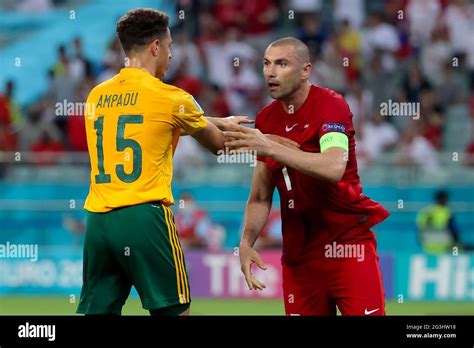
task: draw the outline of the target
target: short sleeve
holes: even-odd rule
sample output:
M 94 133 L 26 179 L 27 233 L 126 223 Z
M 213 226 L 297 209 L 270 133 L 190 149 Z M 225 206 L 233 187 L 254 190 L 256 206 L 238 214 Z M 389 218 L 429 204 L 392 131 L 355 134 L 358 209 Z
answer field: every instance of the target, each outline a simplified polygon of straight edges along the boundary
M 175 101 L 173 106 L 172 115 L 173 121 L 176 125 L 184 130 L 187 134 L 191 135 L 198 131 L 205 129 L 207 125 L 207 121 L 204 116 L 204 112 L 200 106 L 194 98 L 190 94 L 183 91 Z
M 327 148 L 334 147 L 339 147 L 348 151 L 349 147 L 349 138 L 353 132 L 352 119 L 352 115 L 348 106 L 342 96 L 337 96 L 331 101 L 330 106 L 326 109 L 325 116 L 317 133 L 320 144 L 321 152 L 324 152 Z

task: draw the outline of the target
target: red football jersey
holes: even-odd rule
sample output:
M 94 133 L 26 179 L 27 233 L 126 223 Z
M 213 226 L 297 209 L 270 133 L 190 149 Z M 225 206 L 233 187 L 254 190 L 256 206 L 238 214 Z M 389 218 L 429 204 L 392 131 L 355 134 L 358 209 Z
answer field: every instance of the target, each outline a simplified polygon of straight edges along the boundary
M 355 242 L 370 238 L 370 227 L 386 219 L 389 213 L 383 206 L 362 193 L 362 188 L 357 171 L 354 134 L 350 109 L 342 96 L 331 90 L 312 85 L 307 98 L 302 106 L 292 114 L 285 111 L 281 102 L 275 101 L 264 108 L 257 114 L 255 126 L 264 134 L 273 134 L 288 138 L 299 143 L 302 151 L 316 153 L 320 152 L 320 138 L 325 134 L 331 132 L 340 132 L 346 134 L 349 140 L 349 149 L 348 160 L 345 172 L 340 182 L 332 183 L 303 174 L 268 157 L 258 157 L 258 160 L 265 162 L 271 173 L 273 182 L 278 190 L 280 197 L 282 219 L 283 249 L 282 262 L 289 264 L 298 263 L 302 261 L 324 255 L 324 246 L 333 242 L 340 243 Z

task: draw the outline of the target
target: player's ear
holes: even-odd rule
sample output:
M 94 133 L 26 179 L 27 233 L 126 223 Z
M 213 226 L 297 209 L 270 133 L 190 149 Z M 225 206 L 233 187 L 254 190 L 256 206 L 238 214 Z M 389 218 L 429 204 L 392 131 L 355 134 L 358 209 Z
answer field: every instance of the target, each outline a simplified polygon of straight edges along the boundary
M 310 63 L 306 63 L 303 65 L 302 78 L 305 79 L 309 79 L 309 78 L 311 74 L 312 68 L 312 64 Z
M 151 50 L 154 57 L 158 56 L 158 55 L 160 48 L 160 43 L 159 39 L 155 39 L 150 45 Z

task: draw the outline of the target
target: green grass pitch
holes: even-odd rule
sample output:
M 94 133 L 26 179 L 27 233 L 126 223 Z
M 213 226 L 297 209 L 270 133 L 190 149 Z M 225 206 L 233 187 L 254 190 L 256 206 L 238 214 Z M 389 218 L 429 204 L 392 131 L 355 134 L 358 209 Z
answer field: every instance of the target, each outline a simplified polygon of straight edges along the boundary
M 192 299 L 191 314 L 194 315 L 284 315 L 283 302 L 279 300 L 225 299 Z M 70 297 L 66 296 L 62 297 L 32 296 L 0 296 L 0 315 L 74 315 L 77 303 L 71 303 Z M 386 305 L 387 315 L 474 315 L 474 302 L 414 302 L 398 303 L 395 301 L 389 301 Z M 123 311 L 123 315 L 148 315 L 148 312 L 141 307 L 141 303 L 138 299 L 132 298 L 127 301 Z

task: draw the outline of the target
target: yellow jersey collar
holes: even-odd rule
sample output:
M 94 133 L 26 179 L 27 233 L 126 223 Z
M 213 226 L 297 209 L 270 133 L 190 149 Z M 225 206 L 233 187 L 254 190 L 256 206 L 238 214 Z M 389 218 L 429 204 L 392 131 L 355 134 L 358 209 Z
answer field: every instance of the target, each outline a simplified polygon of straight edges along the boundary
M 149 71 L 144 68 L 138 68 L 126 67 L 121 69 L 119 74 L 122 75 L 128 75 L 145 74 L 153 77 L 155 77 L 151 75 Z

